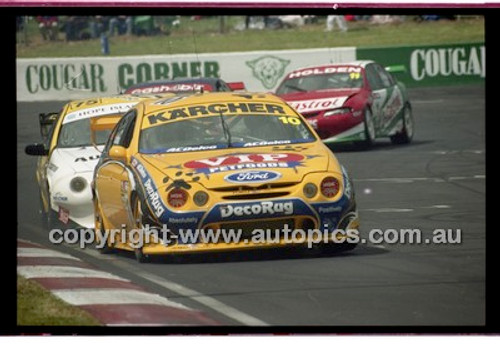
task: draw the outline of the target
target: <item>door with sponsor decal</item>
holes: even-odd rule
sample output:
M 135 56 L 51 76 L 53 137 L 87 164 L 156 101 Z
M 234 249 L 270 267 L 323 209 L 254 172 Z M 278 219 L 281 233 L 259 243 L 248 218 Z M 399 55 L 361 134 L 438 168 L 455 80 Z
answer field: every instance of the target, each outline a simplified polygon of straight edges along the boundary
M 372 64 L 374 70 L 378 76 L 381 83 L 382 89 L 374 91 L 374 99 L 378 93 L 377 102 L 381 102 L 379 104 L 378 125 L 378 133 L 381 135 L 386 135 L 389 130 L 397 123 L 397 115 L 401 112 L 403 105 L 402 93 L 393 77 L 379 64 Z
M 98 169 L 96 176 L 96 188 L 99 192 L 100 204 L 102 208 L 103 215 L 107 220 L 113 229 L 121 229 L 124 225 L 130 227 L 129 213 L 130 205 L 129 199 L 131 182 L 129 176 L 131 175 L 126 161 L 114 160 L 109 155 L 109 151 L 111 147 L 116 145 L 128 148 L 130 144 L 136 117 L 136 111 L 131 111 L 125 115 L 118 123 L 113 131 L 103 152 L 102 161 Z
M 372 100 L 371 109 L 376 133 L 378 133 L 383 124 L 383 108 L 387 98 L 387 93 L 388 91 L 383 82 L 376 68 L 376 64 L 372 63 L 367 65 L 365 69 L 368 82 L 372 91 Z

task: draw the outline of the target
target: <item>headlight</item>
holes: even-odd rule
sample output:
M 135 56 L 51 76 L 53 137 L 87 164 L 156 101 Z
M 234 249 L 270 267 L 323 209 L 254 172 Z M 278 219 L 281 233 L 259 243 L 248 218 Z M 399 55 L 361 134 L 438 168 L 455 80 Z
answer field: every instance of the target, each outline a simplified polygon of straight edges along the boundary
M 70 183 L 70 188 L 73 192 L 77 192 L 78 193 L 83 191 L 87 185 L 87 181 L 84 178 L 80 177 L 76 177 L 72 179 Z
M 195 193 L 193 197 L 193 200 L 196 205 L 201 207 L 207 203 L 209 197 L 207 193 L 203 191 L 199 191 Z
M 327 177 L 322 180 L 321 185 L 321 192 L 324 196 L 328 198 L 332 198 L 339 193 L 340 185 L 339 180 L 334 177 Z
M 348 107 L 341 107 L 343 108 L 339 108 L 329 111 L 325 112 L 323 116 L 326 117 L 336 115 L 340 115 L 347 114 L 352 112 L 352 108 Z
M 181 207 L 186 204 L 188 198 L 188 194 L 187 193 L 184 189 L 176 188 L 170 191 L 167 197 L 168 204 L 173 207 L 177 208 Z
M 313 198 L 317 193 L 318 189 L 315 184 L 311 183 L 306 183 L 308 184 L 304 185 L 303 190 L 304 195 L 308 198 Z

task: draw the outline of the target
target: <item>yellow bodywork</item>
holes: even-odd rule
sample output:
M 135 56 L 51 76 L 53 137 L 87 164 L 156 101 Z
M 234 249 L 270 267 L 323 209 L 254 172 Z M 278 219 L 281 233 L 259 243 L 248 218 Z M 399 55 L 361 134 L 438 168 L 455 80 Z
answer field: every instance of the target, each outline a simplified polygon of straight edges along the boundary
M 338 208 L 337 213 L 347 212 L 348 206 L 354 204 L 350 185 L 346 191 L 347 176 L 333 154 L 321 141 L 315 132 L 299 114 L 275 95 L 256 93 L 242 94 L 228 93 L 211 93 L 161 100 L 148 100 L 136 105 L 137 115 L 131 141 L 128 147 L 111 146 L 108 155 L 96 169 L 95 184 L 97 198 L 96 209 L 96 229 L 109 232 L 114 229 L 116 236 L 110 236 L 109 244 L 120 249 L 134 250 L 133 242 L 118 238 L 118 230 L 128 233 L 142 226 L 134 210 L 137 200 L 141 202 L 158 226 L 164 224 L 175 227 L 177 223 L 190 224 L 202 231 L 217 231 L 221 228 L 234 226 L 255 227 L 288 223 L 297 228 L 306 227 L 322 228 L 323 218 L 319 211 Z M 187 152 L 139 153 L 139 139 L 143 130 L 168 122 L 181 121 L 199 116 L 222 116 L 235 114 L 242 115 L 281 116 L 284 123 L 294 123 L 298 120 L 314 134 L 314 141 L 304 143 L 267 145 Z M 281 239 L 279 241 L 260 243 L 241 241 L 237 243 L 181 243 L 174 241 L 168 245 L 160 241 L 144 244 L 141 249 L 144 254 L 156 254 L 180 252 L 216 251 L 285 246 L 290 244 Z M 219 210 L 227 205 L 241 206 L 244 211 L 257 204 L 261 207 L 280 202 L 293 204 L 293 214 L 226 221 L 216 218 Z M 246 184 L 229 183 L 227 178 L 231 173 L 257 170 L 278 172 L 280 180 Z M 328 198 L 320 190 L 320 183 L 327 177 L 335 177 L 339 183 L 338 193 Z M 183 206 L 174 207 L 168 203 L 168 192 L 182 188 L 187 195 L 187 200 Z M 208 193 L 208 201 L 202 206 L 195 204 L 194 195 L 198 192 Z M 347 226 L 355 229 L 359 228 L 356 210 L 350 213 Z M 304 186 L 309 183 L 315 185 L 319 190 L 313 197 L 304 195 Z M 294 244 L 303 244 L 308 239 L 298 237 Z M 341 214 L 336 220 L 337 224 L 345 214 Z

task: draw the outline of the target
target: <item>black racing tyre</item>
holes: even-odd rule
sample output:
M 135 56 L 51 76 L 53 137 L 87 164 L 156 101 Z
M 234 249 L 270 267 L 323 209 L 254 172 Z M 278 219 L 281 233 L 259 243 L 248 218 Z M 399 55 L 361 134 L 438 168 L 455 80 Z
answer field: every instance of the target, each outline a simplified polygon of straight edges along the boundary
M 49 200 L 48 210 L 46 212 L 44 207 L 43 202 L 41 195 L 40 196 L 40 208 L 41 222 L 43 229 L 47 230 L 48 231 L 52 230 L 54 228 L 61 228 L 60 224 L 62 223 L 60 222 L 59 222 L 55 212 L 51 207 L 50 202 L 50 197 L 51 199 L 50 192 L 48 196 Z
M 372 147 L 376 138 L 376 132 L 374 123 L 373 119 L 373 115 L 370 109 L 366 107 L 364 117 L 364 127 L 365 139 L 362 141 L 356 142 L 356 145 L 360 148 L 364 149 L 368 149 Z
M 96 249 L 102 254 L 109 254 L 114 252 L 114 248 L 109 245 L 109 239 L 106 239 L 106 242 L 102 246 L 100 242 L 101 241 L 105 238 L 105 234 L 104 223 L 102 219 L 102 216 L 98 215 L 98 220 L 96 226 L 96 239 L 99 245 Z
M 407 144 L 411 142 L 414 134 L 414 121 L 412 112 L 411 108 L 408 103 L 403 110 L 403 127 L 402 131 L 390 137 L 392 144 Z
M 48 212 L 45 211 L 43 200 L 40 192 L 39 197 L 39 210 L 40 222 L 42 229 L 46 230 L 46 229 L 50 228 L 48 226 Z
M 345 252 L 354 250 L 357 246 L 359 244 L 355 243 L 351 243 L 345 242 L 344 243 L 332 244 L 324 244 L 321 248 L 322 253 L 329 254 L 333 254 Z
M 143 227 L 143 216 L 142 205 L 140 199 L 136 194 L 132 199 L 132 209 L 137 229 L 139 229 Z M 136 260 L 140 263 L 146 263 L 151 261 L 151 259 L 149 255 L 143 253 L 142 247 L 134 248 L 134 252 Z M 143 240 L 145 240 L 144 237 Z

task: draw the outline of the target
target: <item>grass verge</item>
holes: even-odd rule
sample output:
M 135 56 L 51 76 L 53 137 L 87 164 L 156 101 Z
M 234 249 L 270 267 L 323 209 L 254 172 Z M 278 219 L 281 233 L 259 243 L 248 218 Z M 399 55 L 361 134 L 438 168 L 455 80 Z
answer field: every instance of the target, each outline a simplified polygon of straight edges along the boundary
M 156 54 L 207 53 L 223 52 L 319 48 L 353 46 L 358 47 L 437 44 L 485 41 L 484 18 L 480 16 L 453 20 L 426 21 L 418 22 L 408 16 L 403 22 L 383 24 L 374 24 L 366 22 L 348 22 L 349 30 L 345 33 L 337 31 L 324 32 L 325 22 L 323 17 L 316 23 L 297 28 L 273 30 L 269 29 L 263 30 L 253 29 L 242 31 L 234 28 L 243 22 L 243 16 L 227 16 L 225 33 L 220 33 L 219 18 L 213 17 L 195 21 L 183 16 L 179 27 L 171 29 L 169 35 L 141 36 L 114 36 L 110 38 L 110 56 L 144 55 Z M 18 34 L 17 57 L 22 58 L 47 57 L 81 57 L 101 55 L 100 39 L 65 42 L 63 31 L 59 36 L 59 42 L 43 42 L 37 28 L 30 23 L 28 33 L 28 44 L 23 42 L 22 35 Z
M 18 275 L 17 278 L 17 324 L 20 326 L 36 325 L 65 326 L 75 325 L 80 326 L 90 326 L 101 325 L 95 318 L 85 311 L 77 307 L 70 305 L 56 297 L 33 280 L 26 279 Z

